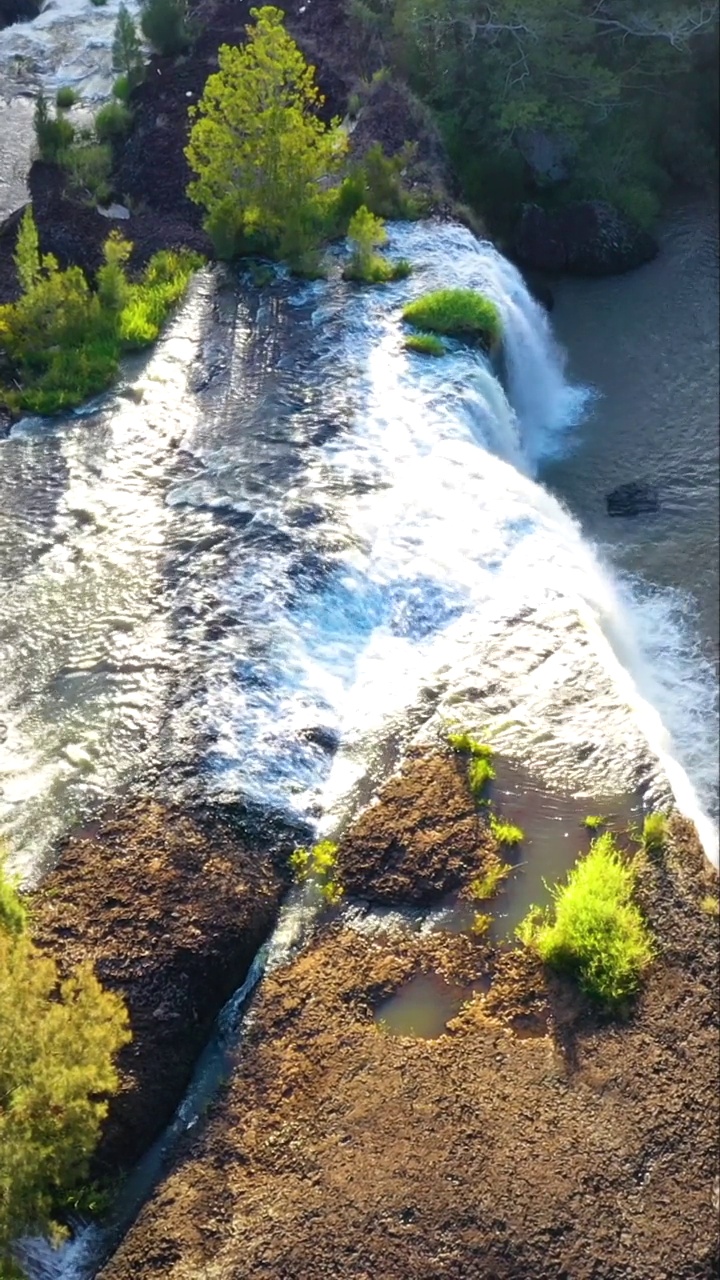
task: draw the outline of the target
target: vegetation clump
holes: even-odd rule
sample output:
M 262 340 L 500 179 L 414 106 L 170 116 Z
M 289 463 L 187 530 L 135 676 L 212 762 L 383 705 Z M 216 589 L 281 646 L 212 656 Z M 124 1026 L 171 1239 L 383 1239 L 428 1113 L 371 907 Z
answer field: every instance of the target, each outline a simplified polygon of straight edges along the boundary
M 645 853 L 657 853 L 663 849 L 667 839 L 667 818 L 662 812 L 654 812 L 646 816 L 643 823 L 641 838 L 642 847 Z
M 495 770 L 491 762 L 493 754 L 492 747 L 475 739 L 465 731 L 461 732 L 449 732 L 446 736 L 446 741 L 453 751 L 470 757 L 467 768 L 468 784 L 477 803 L 487 803 L 484 799 L 483 794 L 487 786 L 496 776 Z
M 470 895 L 474 900 L 482 901 L 494 898 L 502 885 L 512 871 L 512 866 L 493 858 L 484 874 L 471 882 L 470 887 Z
M 51 162 L 59 162 L 74 140 L 76 130 L 64 114 L 51 115 L 47 100 L 41 91 L 36 100 L 33 123 L 36 141 L 41 159 Z
M 192 125 L 186 156 L 195 176 L 188 189 L 189 197 L 206 210 L 205 225 L 221 258 L 255 251 L 303 267 L 322 242 L 336 198 L 327 182 L 339 171 L 348 143 L 337 118 L 326 125 L 318 113 L 324 101 L 315 83 L 315 73 L 285 29 L 281 10 L 268 6 L 250 11 L 255 23 L 247 27 L 248 41 L 241 47 L 220 46 L 218 72 L 209 77 L 200 102 L 190 110 Z
M 201 264 L 201 259 L 193 253 L 163 251 L 153 256 L 138 283 L 128 280 L 125 268 L 133 246 L 114 231 L 104 243 L 104 261 L 92 288 L 79 266 L 62 271 L 53 255 L 40 255 L 36 225 L 28 209 L 23 218 L 16 247 L 15 262 L 23 294 L 16 302 L 0 306 L 0 347 L 9 366 L 9 381 L 0 385 L 0 402 L 11 410 L 50 414 L 75 406 L 108 386 L 116 375 L 122 350 L 154 343 L 171 308 L 183 297 L 193 271 Z
M 443 289 L 425 295 L 406 305 L 403 311 L 403 320 L 419 329 L 476 341 L 489 349 L 500 340 L 502 329 L 499 311 L 495 303 L 474 290 L 462 289 Z
M 631 865 L 622 858 L 609 832 L 594 841 L 588 853 L 577 861 L 564 882 L 552 888 L 553 903 L 550 909 L 532 908 L 516 931 L 520 940 L 535 951 L 545 963 L 556 970 L 574 975 L 585 992 L 600 1003 L 612 1008 L 635 993 L 653 957 L 653 945 L 639 909 L 633 900 L 635 873 Z
M 522 843 L 525 837 L 523 830 L 517 825 L 498 819 L 493 813 L 490 818 L 490 825 L 492 834 L 497 842 L 504 846 L 511 847 Z
M 97 137 L 102 144 L 124 136 L 128 133 L 132 120 L 132 112 L 120 101 L 106 103 L 96 114 L 94 124 Z
M 86 1181 L 89 1160 L 96 1145 L 107 1108 L 106 1097 L 117 1088 L 118 1079 L 114 1064 L 115 1055 L 130 1039 L 126 1009 L 118 996 L 102 989 L 89 966 L 80 968 L 61 984 L 54 961 L 41 953 L 28 937 L 26 911 L 15 888 L 0 866 L 0 1157 L 0 1275 L 11 1277 L 19 1274 L 12 1257 L 12 1243 L 19 1235 L 33 1233 L 60 1234 L 56 1216 Z
M 335 905 L 342 899 L 343 889 L 336 876 L 338 845 L 330 841 L 323 841 L 310 848 L 300 847 L 293 852 L 290 859 L 290 864 L 299 883 L 313 883 L 318 889 L 323 900 L 329 905 Z
M 470 932 L 476 937 L 481 938 L 486 936 L 490 928 L 492 921 L 492 915 L 482 912 L 477 912 L 474 916 L 473 920 L 470 926 Z
M 589 815 L 585 817 L 582 825 L 589 831 L 593 832 L 597 831 L 606 824 L 607 820 L 605 817 L 598 815 Z
M 717 896 L 709 894 L 701 898 L 700 908 L 703 913 L 712 917 L 720 917 L 720 901 Z
M 145 66 L 141 44 L 135 23 L 126 6 L 121 3 L 118 12 L 112 43 L 112 68 L 117 77 L 114 88 L 114 95 L 122 101 L 126 100 L 132 89 L 142 81 L 145 73 Z
M 346 280 L 365 283 L 384 283 L 407 277 L 411 269 L 409 262 L 404 260 L 394 263 L 375 251 L 387 243 L 388 237 L 383 220 L 372 213 L 364 204 L 352 216 L 348 230 L 348 236 L 352 249 L 351 262 L 343 269 L 343 275 Z
M 496 772 L 489 759 L 484 757 L 473 757 L 468 764 L 468 781 L 473 795 L 476 801 L 480 801 L 488 784 L 496 778 Z
M 440 357 L 446 354 L 446 348 L 441 339 L 434 335 L 430 334 L 415 334 L 406 338 L 404 342 L 405 349 L 418 354 L 433 357 Z
M 61 110 L 69 110 L 78 102 L 78 96 L 75 90 L 70 86 L 62 86 L 57 90 L 55 100 L 57 108 Z
M 145 37 L 156 52 L 164 56 L 175 56 L 183 52 L 190 44 L 192 37 L 185 0 L 143 0 L 141 15 L 141 29 Z

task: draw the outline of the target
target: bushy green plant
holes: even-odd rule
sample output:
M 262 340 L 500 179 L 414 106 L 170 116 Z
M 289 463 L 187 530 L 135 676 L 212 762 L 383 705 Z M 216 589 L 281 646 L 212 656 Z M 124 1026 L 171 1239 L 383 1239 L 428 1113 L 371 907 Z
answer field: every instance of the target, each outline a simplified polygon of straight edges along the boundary
M 498 860 L 492 860 L 483 875 L 473 880 L 470 886 L 470 893 L 473 899 L 482 901 L 494 898 L 512 870 L 511 866 Z
M 522 843 L 525 837 L 523 830 L 517 825 L 498 819 L 493 813 L 490 818 L 490 824 L 492 835 L 499 844 L 504 846 L 511 847 Z
M 132 113 L 121 101 L 106 103 L 96 114 L 94 124 L 98 140 L 102 143 L 110 142 L 114 139 L 122 137 L 129 131 L 132 120 Z
M 365 283 L 383 283 L 407 277 L 410 271 L 410 264 L 405 260 L 394 263 L 374 251 L 387 243 L 388 236 L 382 219 L 375 216 L 365 206 L 361 206 L 351 218 L 348 230 L 348 237 L 352 250 L 351 262 L 343 270 L 344 279 Z
M 78 101 L 78 96 L 75 90 L 70 86 L 62 86 L 57 90 L 55 100 L 57 108 L 61 110 L 67 110 L 72 108 Z
M 443 342 L 437 336 L 429 334 L 417 334 L 407 337 L 404 341 L 404 347 L 409 351 L 423 355 L 433 357 L 440 357 L 446 354 L 446 348 Z
M 489 931 L 492 921 L 491 915 L 483 912 L 477 912 L 474 916 L 473 920 L 470 926 L 470 930 L 473 935 L 479 938 L 485 937 Z
M 468 733 L 464 731 L 447 732 L 446 740 L 451 749 L 460 754 L 467 754 L 479 758 L 492 759 L 493 751 L 491 746 L 474 738 Z
M 348 143 L 337 119 L 325 125 L 318 113 L 323 101 L 315 82 L 314 71 L 284 28 L 282 12 L 272 6 L 251 10 L 255 23 L 248 27 L 248 42 L 239 49 L 223 45 L 219 52 L 219 71 L 208 79 L 201 101 L 190 110 L 192 125 L 186 157 L 197 177 L 188 188 L 189 197 L 206 209 L 206 227 L 222 257 L 254 251 L 295 262 L 318 247 L 325 234 L 334 198 L 326 181 L 338 172 Z
M 185 0 L 143 0 L 141 16 L 141 30 L 156 52 L 164 56 L 175 56 L 183 52 L 191 42 L 191 32 Z
M 0 935 L 17 936 L 25 929 L 27 922 L 27 909 L 18 892 L 18 883 L 16 879 L 10 876 L 6 869 L 6 851 L 0 845 Z
M 338 846 L 330 841 L 321 841 L 310 849 L 302 847 L 295 850 L 291 856 L 290 864 L 298 883 L 311 882 L 315 884 L 327 905 L 336 905 L 342 897 L 343 889 L 336 876 L 338 852 Z
M 588 854 L 578 860 L 564 883 L 552 887 L 553 905 L 547 912 L 533 907 L 517 930 L 519 939 L 536 951 L 542 960 L 553 968 L 573 974 L 588 995 L 606 1005 L 614 1006 L 634 993 L 653 958 L 653 948 L 650 936 L 633 897 L 635 877 L 633 869 L 620 855 L 609 832 L 594 841 Z
M 605 824 L 607 820 L 605 817 L 598 815 L 587 815 L 583 821 L 583 826 L 589 831 L 597 831 Z
M 403 311 L 403 320 L 420 329 L 474 340 L 486 347 L 492 347 L 499 341 L 502 331 L 500 315 L 496 304 L 478 292 L 466 289 L 443 289 L 425 295 L 406 305 Z
M 123 101 L 127 99 L 132 89 L 142 81 L 145 71 L 143 52 L 135 23 L 125 5 L 120 4 L 112 44 L 112 69 L 119 77 L 115 84 L 114 91 L 116 97 Z M 117 92 L 120 86 L 121 92 Z
M 662 812 L 654 812 L 645 817 L 642 830 L 642 845 L 645 853 L 655 853 L 662 850 L 667 840 L 667 818 Z
M 36 101 L 34 116 L 34 128 L 36 140 L 41 158 L 46 161 L 58 162 L 71 146 L 75 135 L 73 125 L 62 115 L 53 117 L 50 113 L 45 95 L 41 91 Z
M 374 143 L 368 150 L 360 164 L 360 172 L 365 189 L 363 201 L 373 214 L 384 219 L 411 220 L 419 216 L 420 210 L 416 200 L 408 194 L 403 185 L 403 174 L 413 158 L 415 149 L 410 143 L 393 157 L 387 157 L 380 143 Z
M 701 911 L 705 914 L 716 918 L 720 916 L 720 901 L 716 895 L 706 895 L 701 899 L 700 906 Z
M 25 929 L 26 912 L 14 886 L 0 871 L 0 1154 L 0 1275 L 17 1275 L 11 1252 L 12 1243 L 20 1234 L 60 1232 L 54 1217 L 74 1189 L 82 1186 L 107 1108 L 106 1097 L 117 1088 L 118 1078 L 113 1062 L 117 1053 L 130 1039 L 126 1009 L 118 996 L 102 989 L 89 966 L 80 967 L 65 982 L 60 982 L 55 962 L 35 948 Z
M 107 204 L 111 198 L 112 190 L 111 186 L 112 156 L 110 146 L 106 143 L 88 141 L 73 145 L 62 155 L 62 163 L 68 174 L 72 185 L 79 195 L 101 205 Z
M 13 368 L 13 386 L 0 387 L 0 402 L 15 412 L 54 413 L 74 406 L 107 387 L 115 378 L 122 349 L 153 343 L 172 307 L 182 298 L 193 271 L 202 263 L 198 255 L 183 251 L 164 251 L 153 256 L 138 283 L 130 283 L 124 271 L 132 246 L 114 230 L 104 244 L 104 262 L 98 272 L 94 291 L 79 266 L 61 271 L 52 255 L 40 256 L 35 224 L 29 211 L 24 216 L 17 242 L 15 259 L 23 293 L 17 302 L 0 306 L 0 342 Z

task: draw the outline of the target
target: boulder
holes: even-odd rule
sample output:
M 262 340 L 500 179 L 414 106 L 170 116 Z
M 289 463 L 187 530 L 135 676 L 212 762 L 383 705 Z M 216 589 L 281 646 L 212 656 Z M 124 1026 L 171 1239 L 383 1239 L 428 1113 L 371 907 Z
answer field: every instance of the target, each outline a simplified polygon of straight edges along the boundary
M 658 245 L 652 236 L 618 210 L 603 201 L 575 201 L 553 211 L 534 204 L 524 204 L 514 236 L 512 248 L 514 255 L 522 265 L 538 271 L 557 272 L 593 277 L 616 274 L 631 270 L 651 260 L 658 253 Z
M 658 512 L 659 506 L 659 498 L 657 489 L 646 481 L 634 481 L 619 486 L 606 495 L 606 501 L 607 511 L 610 516 L 633 516 Z

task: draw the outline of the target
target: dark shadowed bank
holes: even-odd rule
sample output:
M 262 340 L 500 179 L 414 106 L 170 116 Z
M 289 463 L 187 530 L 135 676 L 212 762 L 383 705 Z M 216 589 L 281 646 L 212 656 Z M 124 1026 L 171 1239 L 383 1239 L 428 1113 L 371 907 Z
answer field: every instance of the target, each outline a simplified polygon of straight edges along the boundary
M 471 935 L 363 927 L 358 911 L 325 921 L 300 957 L 263 982 L 233 1075 L 203 1129 L 156 1192 L 102 1274 L 102 1280 L 221 1278 L 225 1280 L 366 1280 L 377 1275 L 385 1280 L 529 1280 L 710 1280 L 718 1269 L 718 923 L 700 904 L 718 886 L 690 824 L 676 817 L 666 849 L 643 863 L 639 875 L 640 901 L 656 940 L 659 955 L 635 1006 L 613 1021 L 594 1011 L 569 980 L 548 975 L 526 951 L 501 949 Z M 339 873 L 358 895 L 388 903 L 436 899 L 474 873 L 488 855 L 488 841 L 472 831 L 467 791 L 447 759 L 414 759 L 352 826 L 340 845 Z M 389 1035 L 374 1020 L 378 1005 L 415 973 L 433 971 L 476 991 L 435 1040 Z

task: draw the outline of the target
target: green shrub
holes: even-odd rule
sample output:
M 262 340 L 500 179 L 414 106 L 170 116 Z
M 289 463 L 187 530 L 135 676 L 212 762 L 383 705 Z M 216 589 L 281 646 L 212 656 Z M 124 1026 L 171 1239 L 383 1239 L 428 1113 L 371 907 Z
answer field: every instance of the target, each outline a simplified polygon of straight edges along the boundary
M 35 948 L 25 929 L 25 910 L 13 885 L 0 873 L 0 1157 L 0 1276 L 18 1275 L 11 1254 L 12 1241 L 22 1234 L 60 1232 L 54 1217 L 87 1178 L 88 1163 L 98 1139 L 107 1108 L 105 1098 L 117 1088 L 118 1079 L 114 1064 L 115 1055 L 130 1039 L 126 1009 L 118 995 L 104 991 L 87 965 L 79 968 L 61 984 L 55 962 Z
M 720 902 L 717 896 L 709 895 L 705 895 L 700 902 L 700 909 L 705 914 L 716 918 L 720 916 Z
M 302 847 L 295 850 L 290 859 L 290 864 L 298 883 L 311 882 L 315 884 L 327 905 L 336 905 L 342 897 L 343 889 L 336 877 L 338 850 L 338 845 L 329 841 L 323 841 L 309 849 Z
M 121 102 L 109 102 L 98 110 L 94 123 L 96 133 L 100 143 L 106 143 L 116 138 L 122 137 L 129 131 L 132 120 L 132 112 Z
M 553 907 L 545 912 L 533 907 L 517 930 L 518 937 L 535 951 L 545 963 L 555 969 L 573 974 L 589 996 L 608 1006 L 614 1006 L 634 993 L 653 957 L 652 942 L 641 915 L 633 900 L 634 872 L 617 851 L 611 833 L 606 833 L 594 841 L 588 854 L 578 860 L 564 883 L 553 887 Z
M 131 85 L 128 77 L 123 75 L 117 78 L 113 86 L 113 96 L 120 102 L 127 102 L 131 92 Z
M 382 219 L 375 216 L 363 205 L 352 216 L 348 230 L 348 236 L 352 249 L 351 262 L 344 268 L 343 277 L 348 280 L 365 283 L 382 283 L 404 278 L 408 275 L 411 269 L 410 264 L 405 260 L 393 263 L 374 251 L 377 247 L 381 247 L 387 243 L 388 236 Z
M 151 259 L 139 283 L 129 282 L 124 270 L 132 246 L 115 230 L 104 244 L 104 263 L 98 272 L 94 292 L 81 269 L 75 266 L 61 272 L 53 256 L 40 257 L 35 225 L 29 210 L 23 218 L 14 258 L 24 293 L 17 302 L 0 306 L 0 344 L 12 366 L 13 386 L 0 387 L 0 403 L 15 411 L 52 414 L 74 406 L 106 388 L 115 378 L 122 349 L 153 343 L 173 306 L 182 298 L 193 271 L 202 263 L 197 255 L 186 252 L 162 251 Z
M 185 0 L 144 0 L 141 15 L 141 30 L 155 51 L 164 56 L 177 56 L 190 45 L 191 35 Z
M 490 825 L 492 834 L 498 843 L 504 846 L 511 847 L 521 843 L 525 837 L 523 830 L 514 824 L 497 819 L 493 813 L 490 819 Z
M 583 821 L 583 826 L 590 831 L 597 831 L 606 823 L 607 819 L 602 816 L 596 815 L 588 815 Z
M 470 891 L 472 898 L 478 901 L 484 901 L 495 897 L 500 887 L 511 873 L 512 867 L 505 863 L 498 861 L 492 861 L 484 875 L 475 879 L 470 886 Z
M 404 189 L 402 177 L 403 173 L 412 160 L 415 148 L 410 143 L 393 157 L 386 156 L 380 143 L 375 143 L 368 150 L 359 167 L 362 180 L 365 188 L 363 201 L 373 214 L 385 219 L 410 220 L 417 218 L 420 212 L 417 202 Z
M 5 850 L 0 846 L 0 936 L 17 936 L 25 929 L 27 922 L 27 909 L 19 894 L 17 881 L 8 874 L 5 868 Z
M 433 357 L 440 357 L 446 354 L 446 348 L 442 341 L 435 335 L 427 334 L 418 334 L 407 337 L 404 342 L 405 349 L 415 353 Z
M 71 109 L 78 102 L 78 96 L 75 90 L 69 86 L 62 86 L 57 91 L 55 100 L 57 108 L 63 110 Z
M 107 143 L 86 142 L 71 147 L 62 155 L 62 162 L 76 191 L 85 198 L 101 205 L 107 204 L 110 200 L 112 193 L 111 183 L 112 155 L 110 147 Z
M 406 305 L 403 311 L 403 320 L 420 329 L 475 340 L 485 347 L 493 347 L 501 337 L 501 322 L 498 308 L 491 300 L 472 290 L 462 289 L 444 289 L 426 295 Z
M 471 933 L 477 937 L 485 937 L 489 931 L 492 920 L 492 916 L 486 913 L 480 912 L 476 912 L 470 927 Z
M 652 853 L 661 851 L 667 840 L 667 817 L 662 813 L 656 812 L 647 815 L 644 820 L 642 831 L 642 845 L 645 852 Z
M 112 49 L 112 70 L 121 77 L 116 81 L 114 89 L 115 96 L 121 100 L 126 100 L 132 89 L 143 80 L 145 72 L 145 66 L 143 52 L 135 23 L 125 5 L 121 3 L 114 31 Z M 120 85 L 121 91 L 117 91 Z
M 40 155 L 43 160 L 57 163 L 72 144 L 75 134 L 73 126 L 64 116 L 54 117 L 50 115 L 46 98 L 41 92 L 37 97 L 34 115 L 34 131 Z

